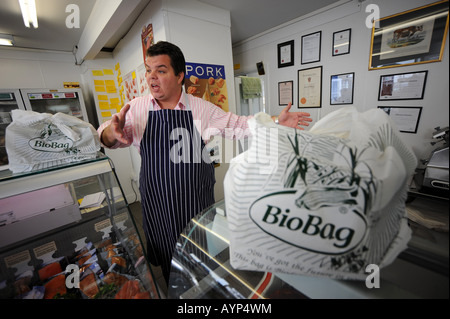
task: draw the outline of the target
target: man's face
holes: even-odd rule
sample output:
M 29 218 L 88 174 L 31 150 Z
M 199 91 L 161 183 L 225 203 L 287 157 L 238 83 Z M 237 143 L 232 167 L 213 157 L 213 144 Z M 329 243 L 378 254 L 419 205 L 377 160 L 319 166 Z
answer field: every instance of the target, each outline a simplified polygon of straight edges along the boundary
M 159 56 L 146 57 L 145 63 L 146 71 L 145 76 L 152 95 L 155 97 L 162 108 L 171 108 L 175 107 L 180 98 L 182 83 L 184 76 L 184 72 L 176 75 L 171 65 L 170 57 L 167 55 L 157 55 Z

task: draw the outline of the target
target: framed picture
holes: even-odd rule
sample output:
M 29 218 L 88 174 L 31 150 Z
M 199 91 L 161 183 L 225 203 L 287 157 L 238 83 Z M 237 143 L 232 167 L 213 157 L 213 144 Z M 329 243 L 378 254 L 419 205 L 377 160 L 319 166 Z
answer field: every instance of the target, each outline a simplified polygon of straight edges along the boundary
M 373 21 L 371 46 L 369 64 L 369 70 L 403 66 L 424 63 L 437 62 L 442 60 L 448 26 L 449 1 L 445 0 L 400 13 Z
M 383 106 L 379 106 L 377 107 L 383 110 L 391 117 L 393 121 L 396 125 L 400 132 L 409 133 L 417 133 L 417 130 L 422 110 L 422 107 L 405 107 Z
M 317 31 L 319 32 L 312 33 L 301 37 L 301 64 L 305 64 L 309 63 L 318 62 L 320 61 L 321 45 L 321 31 Z
M 278 68 L 280 68 L 294 65 L 294 40 L 293 40 L 278 44 Z
M 322 66 L 299 70 L 298 73 L 298 97 L 299 99 L 298 108 L 320 108 L 322 100 L 321 98 L 322 94 Z
M 350 53 L 351 33 L 351 29 L 346 29 L 341 31 L 335 32 L 333 34 L 333 39 L 332 56 L 336 56 L 341 55 L 348 54 Z
M 354 72 L 350 73 L 332 75 L 330 81 L 330 104 L 334 105 L 353 104 L 354 85 Z
M 378 98 L 379 101 L 386 100 L 402 100 L 423 99 L 426 80 L 428 71 L 421 71 L 419 72 L 413 72 L 407 73 L 386 75 L 380 76 L 380 82 Z
M 279 82 L 278 85 L 278 90 L 279 104 L 280 106 L 284 105 L 288 105 L 291 101 L 293 104 L 293 81 L 285 81 L 283 82 Z

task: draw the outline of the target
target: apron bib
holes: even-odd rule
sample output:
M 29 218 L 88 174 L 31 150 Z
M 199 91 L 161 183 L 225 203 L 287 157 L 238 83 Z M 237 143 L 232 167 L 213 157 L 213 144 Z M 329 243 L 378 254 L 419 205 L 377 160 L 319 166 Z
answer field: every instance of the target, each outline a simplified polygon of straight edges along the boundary
M 193 217 L 214 203 L 214 186 L 215 182 L 214 167 L 207 156 L 207 162 L 203 161 L 201 154 L 205 146 L 200 134 L 194 125 L 192 113 L 187 105 L 187 110 L 167 110 L 149 111 L 148 122 L 140 145 L 141 155 L 140 185 L 141 201 L 143 213 L 143 226 L 147 241 L 147 252 L 150 262 L 156 266 L 160 265 L 167 283 L 169 278 L 172 255 L 179 236 L 185 227 Z

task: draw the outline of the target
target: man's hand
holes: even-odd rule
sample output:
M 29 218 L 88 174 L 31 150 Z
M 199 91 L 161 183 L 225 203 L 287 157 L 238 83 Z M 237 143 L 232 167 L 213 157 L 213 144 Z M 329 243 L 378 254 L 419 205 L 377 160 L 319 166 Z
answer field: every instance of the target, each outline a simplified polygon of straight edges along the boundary
M 303 130 L 303 128 L 299 126 L 301 125 L 305 126 L 309 126 L 308 122 L 312 122 L 312 119 L 310 118 L 310 114 L 306 112 L 289 112 L 292 105 L 291 101 L 287 106 L 288 107 L 284 108 L 278 117 L 279 124 L 282 125 L 295 128 L 298 129 Z
M 122 108 L 120 112 L 113 115 L 109 126 L 104 129 L 101 138 L 104 145 L 108 146 L 112 146 L 118 141 L 125 144 L 129 144 L 130 142 L 126 137 L 123 130 L 125 124 L 126 114 L 130 107 L 129 103 L 126 106 Z

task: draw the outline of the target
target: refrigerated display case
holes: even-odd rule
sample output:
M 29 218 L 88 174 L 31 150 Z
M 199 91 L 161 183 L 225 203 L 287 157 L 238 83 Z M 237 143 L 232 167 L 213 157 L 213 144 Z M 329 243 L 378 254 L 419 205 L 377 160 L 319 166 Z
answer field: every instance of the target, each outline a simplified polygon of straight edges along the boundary
M 73 88 L 69 89 L 20 89 L 24 101 L 25 109 L 41 113 L 49 113 L 54 114 L 58 112 L 64 113 L 78 118 L 87 122 L 89 121 L 81 89 Z
M 427 199 L 419 198 L 407 205 L 411 209 L 419 209 L 441 215 L 447 219 L 447 231 L 437 231 L 423 227 L 411 221 L 413 235 L 406 250 L 391 264 L 379 270 L 379 287 L 367 286 L 365 280 L 340 280 L 324 277 L 252 271 L 234 269 L 229 262 L 229 232 L 224 201 L 220 201 L 196 216 L 187 226 L 179 238 L 173 258 L 168 286 L 168 298 L 177 299 L 205 298 L 258 299 L 289 299 L 318 298 L 322 299 L 401 298 L 439 298 L 448 299 L 449 295 L 449 263 L 448 201 L 431 201 Z
M 101 153 L 94 159 L 52 167 L 45 170 L 14 174 L 9 171 L 0 171 L 0 299 L 19 298 L 84 298 L 112 298 L 155 299 L 160 297 L 159 292 L 139 234 L 110 159 Z
M 20 90 L 16 89 L 1 89 L 0 92 L 0 170 L 8 169 L 8 159 L 5 144 L 5 137 L 6 127 L 12 122 L 11 113 L 12 109 L 25 109 L 23 102 L 21 97 Z

